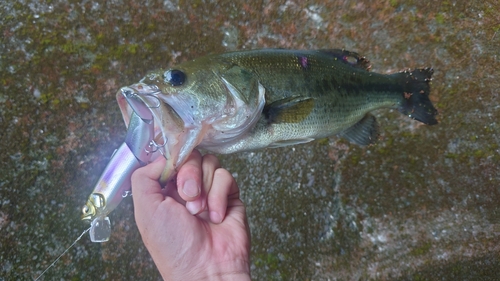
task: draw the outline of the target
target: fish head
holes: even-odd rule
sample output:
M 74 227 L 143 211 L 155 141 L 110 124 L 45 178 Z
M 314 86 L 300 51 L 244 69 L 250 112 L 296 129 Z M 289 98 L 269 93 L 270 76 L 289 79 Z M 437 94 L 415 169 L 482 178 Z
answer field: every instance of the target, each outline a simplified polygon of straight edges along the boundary
M 158 89 L 156 96 L 160 102 L 167 104 L 178 116 L 183 121 L 186 128 L 192 128 L 199 127 L 204 123 L 213 123 L 216 119 L 220 117 L 220 112 L 224 110 L 227 102 L 224 93 L 224 84 L 217 73 L 209 67 L 198 66 L 196 63 L 190 62 L 172 68 L 159 70 L 147 74 L 140 82 Z
M 172 68 L 154 71 L 146 75 L 141 81 L 126 88 L 131 89 L 150 109 L 154 118 L 154 142 L 156 146 L 167 160 L 167 165 L 160 181 L 164 183 L 174 175 L 177 169 L 186 159 L 194 148 L 201 144 L 211 144 L 229 140 L 236 137 L 246 131 L 256 122 L 265 103 L 264 96 L 264 89 L 253 74 L 229 63 L 215 61 L 208 59 L 191 61 Z M 120 91 L 117 95 L 118 102 L 125 122 L 128 126 L 132 110 Z

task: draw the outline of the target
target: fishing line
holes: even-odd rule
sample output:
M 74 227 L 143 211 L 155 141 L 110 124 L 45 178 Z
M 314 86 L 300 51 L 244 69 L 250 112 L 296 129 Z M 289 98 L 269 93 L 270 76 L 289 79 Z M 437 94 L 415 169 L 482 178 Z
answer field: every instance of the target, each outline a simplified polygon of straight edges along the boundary
M 71 248 L 88 232 L 91 228 L 90 226 L 88 229 L 84 230 L 80 236 L 61 254 L 40 274 L 34 281 L 40 280 L 39 279 L 40 277 L 45 274 L 46 271 L 53 267 L 56 262 Z

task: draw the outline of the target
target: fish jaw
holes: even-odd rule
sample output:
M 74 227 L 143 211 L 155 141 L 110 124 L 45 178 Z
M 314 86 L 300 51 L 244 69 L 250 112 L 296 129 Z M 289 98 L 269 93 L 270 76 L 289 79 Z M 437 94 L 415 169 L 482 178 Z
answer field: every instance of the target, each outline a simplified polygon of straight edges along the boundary
M 177 112 L 169 103 L 165 102 L 165 95 L 159 90 L 157 86 L 142 83 L 139 83 L 120 89 L 117 94 L 117 99 L 125 125 L 129 127 L 131 114 L 134 112 L 130 106 L 125 97 L 121 94 L 124 89 L 130 90 L 148 107 L 152 114 L 154 119 L 154 137 L 152 146 L 153 152 L 158 150 L 165 159 L 166 157 L 167 163 L 160 179 L 160 183 L 164 184 L 176 174 L 178 166 L 183 163 L 192 150 L 201 142 L 202 137 L 201 135 L 204 130 L 202 124 L 196 124 L 193 120 L 192 116 L 184 112 L 181 113 L 182 117 Z M 159 154 L 155 153 L 151 160 L 154 160 Z

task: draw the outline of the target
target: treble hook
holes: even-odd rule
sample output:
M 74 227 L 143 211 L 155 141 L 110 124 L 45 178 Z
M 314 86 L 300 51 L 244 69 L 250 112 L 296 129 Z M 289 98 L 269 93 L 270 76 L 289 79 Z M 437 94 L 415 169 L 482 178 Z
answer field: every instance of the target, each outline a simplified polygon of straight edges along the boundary
M 122 197 L 122 198 L 126 198 L 127 197 L 132 196 L 132 192 L 131 190 L 127 190 L 123 192 Z

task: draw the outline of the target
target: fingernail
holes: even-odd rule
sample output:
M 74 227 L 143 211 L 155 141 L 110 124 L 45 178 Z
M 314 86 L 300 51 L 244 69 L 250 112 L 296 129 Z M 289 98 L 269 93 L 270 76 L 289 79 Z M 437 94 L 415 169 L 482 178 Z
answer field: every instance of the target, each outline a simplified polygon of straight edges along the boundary
M 192 179 L 188 179 L 184 184 L 182 189 L 184 194 L 190 197 L 195 197 L 199 195 L 200 189 L 197 184 L 195 180 Z
M 194 200 L 196 201 L 192 201 L 186 202 L 186 209 L 193 215 L 198 214 L 201 210 L 201 200 Z
M 222 222 L 222 216 L 218 213 L 214 211 L 211 211 L 210 214 L 210 219 L 213 223 L 217 223 L 217 224 Z

